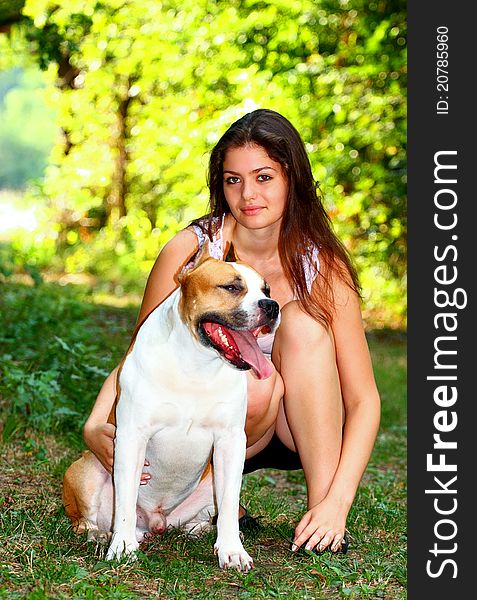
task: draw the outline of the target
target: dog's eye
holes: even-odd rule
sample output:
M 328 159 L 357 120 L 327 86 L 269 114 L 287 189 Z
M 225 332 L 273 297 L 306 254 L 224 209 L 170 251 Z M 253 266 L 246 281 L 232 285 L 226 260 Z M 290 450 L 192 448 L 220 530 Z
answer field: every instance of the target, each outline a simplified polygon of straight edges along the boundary
M 268 284 L 265 284 L 263 288 L 262 289 L 263 294 L 268 298 L 270 298 L 270 288 Z
M 239 293 L 243 291 L 243 287 L 237 284 L 226 284 L 224 285 L 219 285 L 218 287 L 227 291 L 231 293 Z

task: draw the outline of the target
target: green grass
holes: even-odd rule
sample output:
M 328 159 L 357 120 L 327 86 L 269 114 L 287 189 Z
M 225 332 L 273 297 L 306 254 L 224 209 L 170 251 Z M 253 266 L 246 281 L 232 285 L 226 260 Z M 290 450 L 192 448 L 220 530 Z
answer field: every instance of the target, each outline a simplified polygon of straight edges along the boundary
M 261 516 L 261 530 L 245 534 L 245 545 L 255 562 L 255 569 L 247 575 L 219 570 L 212 551 L 214 532 L 195 540 L 173 530 L 142 547 L 138 561 L 121 564 L 104 562 L 102 549 L 73 534 L 61 505 L 61 481 L 64 471 L 84 447 L 81 437 L 82 426 L 104 377 L 125 351 L 135 319 L 137 307 L 118 308 L 94 303 L 94 296 L 83 288 L 44 284 L 34 287 L 8 282 L 0 285 L 0 417 L 3 424 L 0 481 L 0 598 L 264 598 L 384 598 L 396 600 L 406 598 L 406 347 L 404 335 L 393 332 L 370 333 L 369 340 L 383 404 L 381 427 L 377 443 L 347 521 L 352 543 L 347 555 L 324 555 L 319 557 L 304 551 L 294 554 L 289 550 L 294 528 L 305 508 L 306 496 L 302 472 L 259 471 L 244 477 L 242 500 L 252 514 Z

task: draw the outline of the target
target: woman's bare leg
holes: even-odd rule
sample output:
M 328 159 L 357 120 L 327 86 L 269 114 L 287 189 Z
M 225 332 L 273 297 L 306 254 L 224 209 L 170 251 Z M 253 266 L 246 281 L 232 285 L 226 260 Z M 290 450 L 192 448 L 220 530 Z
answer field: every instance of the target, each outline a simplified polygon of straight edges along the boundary
M 278 436 L 285 445 L 293 450 L 298 450 L 306 478 L 308 494 L 308 507 L 314 506 L 326 496 L 337 468 L 341 450 L 344 413 L 334 345 L 331 333 L 323 326 L 301 310 L 297 302 L 293 301 L 283 308 L 281 324 L 277 332 L 273 349 L 273 362 L 283 378 L 285 389 L 284 399 L 280 406 L 275 429 Z
M 274 432 L 280 403 L 284 390 L 282 378 L 275 369 L 271 377 L 265 380 L 258 380 L 248 371 L 248 389 L 247 414 L 245 429 L 247 437 L 247 458 L 256 454 L 268 444 Z

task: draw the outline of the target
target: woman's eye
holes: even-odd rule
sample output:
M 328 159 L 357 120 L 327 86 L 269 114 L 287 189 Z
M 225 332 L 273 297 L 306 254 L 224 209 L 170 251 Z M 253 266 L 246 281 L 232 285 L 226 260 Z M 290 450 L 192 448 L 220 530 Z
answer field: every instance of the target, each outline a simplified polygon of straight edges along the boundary
M 225 179 L 225 183 L 230 184 L 234 184 L 238 182 L 239 182 L 239 178 L 234 176 L 230 176 L 232 177 L 228 177 Z
M 272 177 L 266 174 L 261 174 L 258 176 L 258 180 L 261 181 L 268 181 L 272 179 Z

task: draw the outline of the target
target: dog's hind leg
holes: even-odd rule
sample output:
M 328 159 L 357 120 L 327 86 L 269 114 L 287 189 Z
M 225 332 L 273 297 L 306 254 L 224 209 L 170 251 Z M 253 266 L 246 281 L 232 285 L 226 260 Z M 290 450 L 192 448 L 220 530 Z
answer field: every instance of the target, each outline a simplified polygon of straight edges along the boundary
M 87 532 L 88 540 L 104 541 L 111 530 L 112 520 L 112 484 L 111 477 L 101 464 L 91 452 L 87 451 L 68 468 L 64 476 L 62 494 L 65 511 L 72 523 L 74 531 L 79 534 Z
M 198 535 L 211 527 L 211 519 L 217 512 L 214 494 L 212 469 L 209 469 L 193 493 L 170 513 L 167 517 L 167 526 L 181 528 L 191 535 Z

